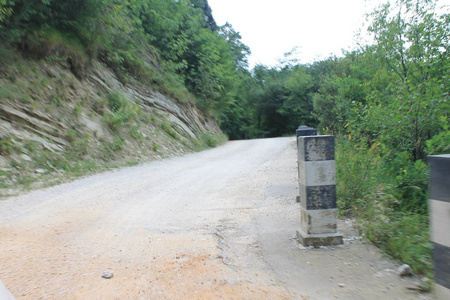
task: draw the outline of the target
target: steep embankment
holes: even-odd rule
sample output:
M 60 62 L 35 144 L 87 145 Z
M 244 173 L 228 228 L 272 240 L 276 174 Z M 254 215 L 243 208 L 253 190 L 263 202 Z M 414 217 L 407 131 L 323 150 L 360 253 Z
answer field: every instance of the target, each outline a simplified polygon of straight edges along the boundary
M 71 72 L 68 63 L 56 60 L 37 61 L 23 58 L 15 53 L 7 66 L 0 66 L 0 197 L 16 193 L 24 187 L 34 188 L 57 183 L 65 179 L 103 170 L 109 167 L 125 165 L 214 146 L 221 132 L 214 120 L 207 118 L 192 103 L 175 101 L 136 82 L 122 84 L 113 71 L 99 62 L 93 62 L 86 79 L 80 80 Z

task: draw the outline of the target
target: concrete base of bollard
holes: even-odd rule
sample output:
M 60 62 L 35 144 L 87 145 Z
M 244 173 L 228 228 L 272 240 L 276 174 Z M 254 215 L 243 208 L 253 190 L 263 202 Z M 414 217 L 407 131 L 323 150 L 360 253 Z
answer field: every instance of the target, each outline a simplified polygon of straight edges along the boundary
M 318 247 L 322 246 L 341 245 L 343 244 L 343 237 L 341 234 L 337 233 L 310 234 L 305 234 L 301 229 L 297 231 L 297 237 L 300 243 L 304 246 L 311 246 Z
M 441 285 L 437 284 L 435 284 L 434 287 L 434 293 L 437 299 L 439 300 L 450 299 L 450 289 L 447 288 Z

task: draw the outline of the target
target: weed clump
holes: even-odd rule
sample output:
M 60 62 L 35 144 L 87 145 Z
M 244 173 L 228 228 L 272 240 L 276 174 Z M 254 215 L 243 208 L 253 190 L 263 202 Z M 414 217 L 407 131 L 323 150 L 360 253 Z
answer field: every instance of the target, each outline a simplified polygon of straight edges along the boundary
M 13 153 L 13 146 L 11 137 L 1 134 L 0 135 L 0 154 L 3 155 L 9 155 Z
M 379 142 L 368 147 L 365 141 L 354 142 L 340 136 L 337 140 L 336 159 L 336 167 L 338 207 L 341 215 L 355 216 L 360 230 L 364 233 L 365 237 L 394 258 L 404 263 L 409 264 L 416 273 L 432 277 L 431 253 L 432 249 L 429 237 L 427 207 L 427 187 L 428 177 L 426 164 L 419 160 L 414 163 L 410 162 L 407 154 L 386 152 Z
M 138 116 L 140 111 L 137 105 L 129 100 L 122 94 L 116 91 L 113 91 L 107 96 L 106 101 L 107 105 L 111 112 L 104 114 L 104 118 L 107 123 L 112 130 L 117 131 L 121 127 L 127 125 Z
M 160 124 L 160 127 L 170 136 L 174 139 L 179 141 L 180 137 L 176 131 L 173 128 L 171 124 L 168 120 L 164 119 Z

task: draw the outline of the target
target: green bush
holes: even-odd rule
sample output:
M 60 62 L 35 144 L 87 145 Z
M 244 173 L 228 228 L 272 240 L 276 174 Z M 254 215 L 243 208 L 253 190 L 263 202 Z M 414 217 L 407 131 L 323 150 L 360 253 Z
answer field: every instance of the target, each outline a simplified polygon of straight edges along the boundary
M 395 212 L 379 199 L 385 197 L 384 201 L 388 203 L 395 201 L 392 195 L 386 194 L 376 196 L 372 195 L 364 199 L 369 203 L 359 212 L 359 223 L 367 239 L 375 244 L 391 256 L 403 263 L 409 264 L 416 274 L 424 274 L 430 278 L 432 275 L 432 260 L 431 258 L 432 246 L 430 242 L 428 218 L 422 214 Z
M 107 96 L 106 101 L 111 113 L 105 113 L 104 116 L 105 120 L 111 128 L 115 131 L 121 127 L 125 125 L 129 124 L 129 122 L 137 117 L 139 113 L 139 109 L 137 105 L 126 98 L 120 92 L 114 91 Z
M 382 183 L 380 179 L 382 178 L 379 173 L 381 162 L 381 158 L 378 152 L 379 143 L 368 149 L 364 143 L 360 142 L 359 143 L 353 142 L 345 137 L 341 137 L 336 140 L 336 167 L 337 189 L 337 203 L 341 214 L 351 214 L 353 209 L 357 207 L 357 201 L 373 191 Z
M 381 187 L 384 189 L 390 189 L 390 193 L 398 200 L 394 208 L 399 211 L 427 214 L 428 184 L 428 167 L 423 161 L 419 160 L 414 162 L 411 157 L 407 152 L 396 152 L 391 150 L 381 143 L 375 143 L 369 148 L 364 141 L 353 141 L 346 138 L 338 138 L 336 152 L 337 198 L 338 206 L 342 214 L 349 213 L 357 206 L 358 200 L 362 199 L 367 195 L 373 193 Z
M 88 154 L 88 149 L 90 138 L 91 137 L 89 133 L 84 133 L 84 134 L 73 130 L 69 130 L 66 137 L 70 143 L 67 149 L 69 154 L 74 157 L 79 159 Z
M 160 127 L 170 136 L 176 140 L 179 140 L 180 138 L 180 137 L 177 132 L 173 129 L 172 125 L 168 120 L 164 119 L 160 124 Z
M 14 85 L 6 84 L 0 87 L 0 99 L 15 99 L 16 97 L 20 97 L 19 93 L 17 93 L 16 89 L 12 86 Z
M 7 10 L 0 6 L 0 16 L 3 20 L 5 26 L 8 30 L 3 31 L 0 36 L 7 40 L 13 40 L 17 41 L 26 36 L 35 29 L 52 27 L 57 29 L 66 31 L 81 37 L 92 30 L 90 27 L 92 21 L 98 18 L 103 8 L 105 7 L 106 1 L 92 0 L 77 0 L 57 1 L 41 0 L 29 1 L 9 0 Z
M 70 33 L 49 27 L 45 27 L 45 28 L 34 30 L 24 37 L 22 43 L 26 45 L 27 51 L 35 57 L 50 63 L 61 61 L 66 61 L 74 75 L 81 79 L 86 76 L 86 71 L 90 62 L 90 58 L 84 45 L 78 37 Z
M 79 104 L 78 102 L 74 108 L 73 107 L 72 113 L 73 113 L 75 117 L 80 118 L 82 113 L 82 105 L 80 101 Z
M 216 147 L 221 144 L 225 143 L 228 139 L 226 135 L 222 133 L 215 135 L 214 134 L 209 132 L 206 132 L 199 135 L 198 139 L 194 140 L 194 149 L 195 151 L 199 151 L 210 148 Z
M 10 137 L 6 136 L 0 136 L 0 155 L 7 155 L 12 154 L 13 150 L 13 147 L 12 140 Z
M 109 108 L 112 112 L 116 112 L 123 108 L 127 105 L 128 101 L 124 96 L 124 95 L 117 91 L 113 91 L 109 93 L 106 99 L 107 104 Z
M 423 161 L 419 160 L 415 161 L 415 163 L 407 151 L 397 152 L 391 150 L 384 156 L 383 163 L 383 174 L 390 182 L 394 188 L 392 192 L 399 201 L 399 203 L 395 210 L 407 212 L 414 212 L 423 214 L 427 214 L 428 184 L 428 167 Z
M 434 136 L 429 140 L 426 143 L 426 150 L 427 154 L 431 155 L 446 154 L 450 153 L 450 119 L 443 117 L 441 120 L 443 129 L 442 131 Z
M 209 133 L 203 133 L 201 137 L 204 142 L 208 147 L 212 148 L 217 146 L 218 144 L 218 142 L 216 138 L 213 134 Z
M 365 142 L 350 140 L 342 137 L 337 139 L 336 156 L 336 162 L 338 207 L 341 214 L 348 214 L 356 216 L 358 223 L 366 238 L 381 248 L 394 258 L 411 266 L 415 272 L 431 276 L 431 246 L 429 240 L 427 208 L 427 165 L 422 161 L 413 162 L 408 153 L 391 151 L 384 145 L 377 143 L 368 148 Z
M 130 134 L 133 138 L 138 139 L 142 139 L 143 137 L 143 135 L 139 132 L 140 124 L 141 123 L 138 123 L 134 125 L 130 128 Z
M 121 138 L 114 138 L 114 140 L 113 142 L 108 144 L 110 150 L 114 152 L 114 151 L 123 150 L 124 146 L 125 139 Z
M 401 200 L 399 210 L 409 212 L 413 212 L 425 215 L 428 213 L 428 166 L 423 161 L 419 160 L 401 169 L 395 179 L 396 187 L 396 197 Z

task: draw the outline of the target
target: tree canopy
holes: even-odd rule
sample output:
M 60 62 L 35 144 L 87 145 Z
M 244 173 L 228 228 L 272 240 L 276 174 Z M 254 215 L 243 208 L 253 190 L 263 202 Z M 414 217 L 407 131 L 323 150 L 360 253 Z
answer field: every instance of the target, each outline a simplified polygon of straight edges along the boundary
M 26 1 L 22 0 L 0 0 L 0 40 L 25 51 L 36 52 L 40 58 L 56 54 L 67 57 L 74 70 L 86 68 L 89 60 L 96 58 L 113 67 L 122 80 L 133 78 L 143 81 L 180 100 L 193 99 L 204 111 L 215 115 L 226 133 L 233 139 L 277 136 L 293 133 L 298 125 L 307 124 L 333 134 L 350 134 L 391 145 L 397 150 L 409 152 L 413 160 L 423 159 L 427 151 L 448 138 L 443 131 L 448 128 L 449 18 L 447 13 L 436 14 L 437 1 L 398 0 L 393 4 L 382 5 L 369 16 L 370 25 L 367 29 L 375 42 L 345 54 L 341 57 L 332 57 L 305 66 L 290 58 L 288 52 L 283 63 L 272 69 L 260 64 L 249 71 L 247 58 L 251 51 L 241 40 L 240 34 L 228 23 L 222 26 L 216 24 L 207 0 L 71 0 L 67 1 L 45 0 Z

